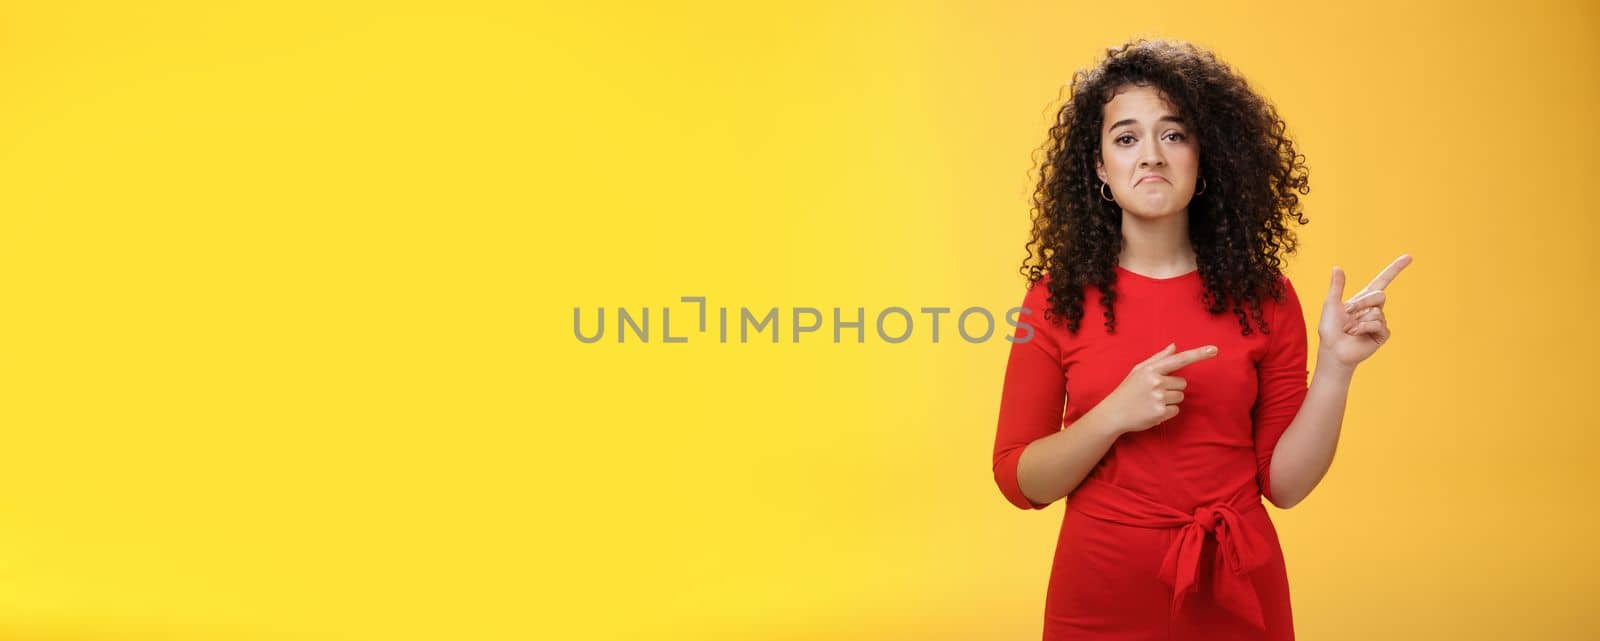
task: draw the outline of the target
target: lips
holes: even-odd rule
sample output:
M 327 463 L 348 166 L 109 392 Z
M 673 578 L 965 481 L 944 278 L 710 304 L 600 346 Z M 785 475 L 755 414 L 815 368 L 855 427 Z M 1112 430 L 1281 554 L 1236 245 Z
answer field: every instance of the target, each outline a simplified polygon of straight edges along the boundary
M 1170 184 L 1165 178 L 1157 175 L 1147 175 L 1139 180 L 1136 184 L 1141 184 L 1146 182 L 1155 181 L 1166 182 Z

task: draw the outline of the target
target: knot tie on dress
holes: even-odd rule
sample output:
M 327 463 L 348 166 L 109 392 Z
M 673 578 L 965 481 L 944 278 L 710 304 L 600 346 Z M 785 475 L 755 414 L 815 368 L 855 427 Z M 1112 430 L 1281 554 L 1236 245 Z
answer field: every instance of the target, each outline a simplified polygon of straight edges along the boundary
M 1174 589 L 1170 613 L 1178 617 L 1186 597 L 1198 591 L 1203 549 L 1208 537 L 1214 539 L 1216 548 L 1211 562 L 1211 593 L 1218 605 L 1262 630 L 1266 628 L 1261 603 L 1250 574 L 1271 559 L 1271 545 L 1258 530 L 1249 523 L 1243 513 L 1264 509 L 1257 493 L 1241 493 L 1232 500 L 1199 506 L 1190 514 L 1104 481 L 1081 484 L 1068 498 L 1067 506 L 1094 518 L 1136 527 L 1178 529 L 1160 567 L 1159 578 Z

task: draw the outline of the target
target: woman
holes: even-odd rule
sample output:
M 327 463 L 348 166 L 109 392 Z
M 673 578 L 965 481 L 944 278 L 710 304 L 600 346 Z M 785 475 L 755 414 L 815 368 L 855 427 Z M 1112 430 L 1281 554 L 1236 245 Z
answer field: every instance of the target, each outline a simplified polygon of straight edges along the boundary
M 1007 500 L 1021 509 L 1041 509 L 1064 497 L 1066 504 L 1046 598 L 1044 639 L 1293 639 L 1293 627 L 1285 566 L 1277 535 L 1261 498 L 1285 510 L 1305 499 L 1331 465 L 1354 367 L 1388 340 L 1384 288 L 1411 260 L 1403 254 L 1364 289 L 1343 303 L 1344 275 L 1336 266 L 1321 313 L 1316 374 L 1308 385 L 1306 327 L 1297 293 L 1280 268 L 1297 243 L 1289 221 L 1305 225 L 1296 194 L 1309 193 L 1306 171 L 1273 107 L 1214 55 L 1186 42 L 1137 40 L 1112 50 L 1096 68 L 1079 72 L 1051 133 L 1035 197 L 1034 224 L 1023 269 L 1030 283 L 1023 305 L 1027 310 L 1007 362 L 993 461 L 995 480 Z

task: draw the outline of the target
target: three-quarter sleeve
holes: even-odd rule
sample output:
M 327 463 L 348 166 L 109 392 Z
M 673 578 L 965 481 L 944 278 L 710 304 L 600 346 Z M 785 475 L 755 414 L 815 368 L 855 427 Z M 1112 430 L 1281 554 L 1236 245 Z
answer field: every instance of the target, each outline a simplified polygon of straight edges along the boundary
M 1276 305 L 1271 319 L 1266 351 L 1258 365 L 1257 399 L 1252 411 L 1258 478 L 1262 493 L 1270 502 L 1277 503 L 1271 494 L 1270 465 L 1275 447 L 1286 429 L 1296 416 L 1308 392 L 1307 345 L 1307 330 L 1302 308 L 1292 284 L 1287 277 L 1280 277 L 1285 291 L 1285 299 Z
M 1024 298 L 1014 338 L 1005 370 L 993 456 L 994 479 L 1004 497 L 1020 509 L 1041 509 L 1049 505 L 1034 502 L 1022 493 L 1017 475 L 1019 458 L 1030 443 L 1061 430 L 1066 394 L 1065 379 L 1057 332 L 1066 329 L 1052 325 L 1044 317 L 1048 304 L 1048 278 L 1033 283 Z

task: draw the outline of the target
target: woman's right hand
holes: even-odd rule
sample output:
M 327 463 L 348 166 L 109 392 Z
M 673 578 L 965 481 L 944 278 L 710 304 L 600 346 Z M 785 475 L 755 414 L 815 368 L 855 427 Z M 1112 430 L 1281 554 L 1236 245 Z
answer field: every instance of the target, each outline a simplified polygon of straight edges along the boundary
M 1175 370 L 1217 354 L 1216 346 L 1208 345 L 1176 353 L 1174 344 L 1169 344 L 1160 351 L 1133 367 L 1126 379 L 1100 402 L 1092 411 L 1101 414 L 1116 435 L 1146 430 L 1177 415 L 1187 383 L 1185 379 L 1169 374 Z

